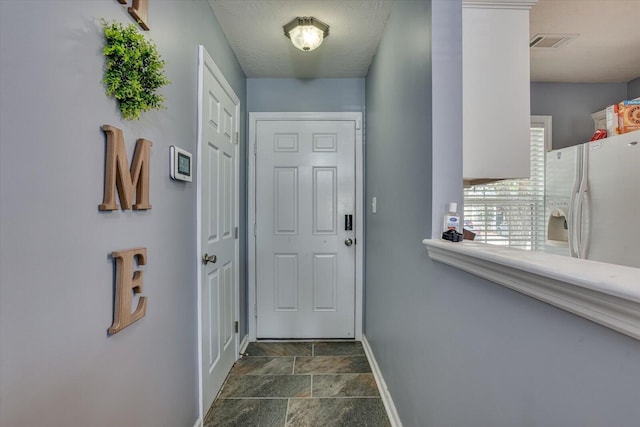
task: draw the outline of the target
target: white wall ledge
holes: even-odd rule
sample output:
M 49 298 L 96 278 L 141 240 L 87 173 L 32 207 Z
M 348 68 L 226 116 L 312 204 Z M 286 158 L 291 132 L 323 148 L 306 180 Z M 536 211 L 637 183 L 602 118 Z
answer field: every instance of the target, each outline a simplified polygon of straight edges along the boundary
M 502 285 L 603 325 L 624 334 L 640 340 L 640 269 L 572 258 L 540 252 L 501 247 L 466 241 L 454 243 L 442 240 L 426 239 L 422 241 L 426 246 L 430 258 Z

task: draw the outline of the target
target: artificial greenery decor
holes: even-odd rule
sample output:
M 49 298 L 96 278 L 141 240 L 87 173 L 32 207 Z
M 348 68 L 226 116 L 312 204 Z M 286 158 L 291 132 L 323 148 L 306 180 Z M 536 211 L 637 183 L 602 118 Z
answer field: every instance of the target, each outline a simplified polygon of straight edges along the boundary
M 145 39 L 139 32 L 135 23 L 125 26 L 116 22 L 109 22 L 102 20 L 106 41 L 103 52 L 107 60 L 103 82 L 106 86 L 106 92 L 108 96 L 114 96 L 117 100 L 123 117 L 128 120 L 139 119 L 141 113 L 153 109 L 159 110 L 163 108 L 164 96 L 155 92 L 161 87 L 171 82 L 163 74 L 165 62 L 161 57 L 154 43 Z

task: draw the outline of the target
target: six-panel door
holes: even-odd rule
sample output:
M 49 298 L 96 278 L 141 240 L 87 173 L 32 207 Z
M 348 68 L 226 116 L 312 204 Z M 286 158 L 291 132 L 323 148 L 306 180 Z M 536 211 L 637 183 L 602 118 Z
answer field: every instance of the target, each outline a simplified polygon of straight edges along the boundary
M 354 338 L 355 302 L 355 248 L 344 243 L 355 238 L 355 227 L 345 231 L 345 215 L 355 215 L 355 121 L 273 121 L 257 121 L 256 186 L 256 262 L 257 338 Z

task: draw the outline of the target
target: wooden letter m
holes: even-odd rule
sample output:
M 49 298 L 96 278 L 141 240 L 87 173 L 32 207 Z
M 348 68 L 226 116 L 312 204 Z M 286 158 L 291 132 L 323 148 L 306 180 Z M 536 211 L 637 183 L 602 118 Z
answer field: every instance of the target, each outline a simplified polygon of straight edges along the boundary
M 99 206 L 99 211 L 113 211 L 119 208 L 115 200 L 116 187 L 123 209 L 145 210 L 151 208 L 149 201 L 149 168 L 150 148 L 153 142 L 143 139 L 138 139 L 130 169 L 126 152 L 123 133 L 121 129 L 108 125 L 103 125 L 102 129 L 105 133 L 107 138 L 103 202 Z M 135 191 L 136 204 L 132 204 Z

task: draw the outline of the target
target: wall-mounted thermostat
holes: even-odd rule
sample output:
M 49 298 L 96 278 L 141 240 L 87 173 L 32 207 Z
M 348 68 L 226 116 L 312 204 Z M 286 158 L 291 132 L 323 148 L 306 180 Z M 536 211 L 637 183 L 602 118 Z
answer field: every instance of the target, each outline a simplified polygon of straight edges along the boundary
M 192 182 L 192 154 L 174 146 L 170 146 L 170 175 L 172 179 L 177 180 Z

